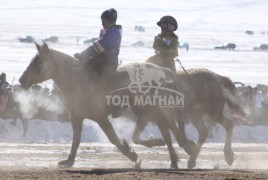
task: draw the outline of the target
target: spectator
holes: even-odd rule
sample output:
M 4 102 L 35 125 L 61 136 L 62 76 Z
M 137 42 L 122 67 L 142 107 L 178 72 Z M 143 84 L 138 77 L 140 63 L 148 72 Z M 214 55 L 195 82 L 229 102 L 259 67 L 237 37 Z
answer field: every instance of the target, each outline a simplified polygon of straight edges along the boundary
M 255 101 L 254 114 L 254 115 L 256 119 L 256 121 L 259 121 L 261 123 L 263 119 L 263 108 L 264 98 L 261 91 L 259 90 L 257 89 L 259 88 L 254 88 Z
M 9 84 L 6 80 L 6 74 L 4 73 L 3 72 L 0 76 L 0 95 L 3 94 Z

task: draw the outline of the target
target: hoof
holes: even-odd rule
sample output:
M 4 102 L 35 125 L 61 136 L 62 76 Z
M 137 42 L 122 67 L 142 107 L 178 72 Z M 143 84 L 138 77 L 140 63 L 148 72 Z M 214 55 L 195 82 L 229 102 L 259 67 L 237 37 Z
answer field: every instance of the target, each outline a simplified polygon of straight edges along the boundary
M 226 163 L 230 166 L 233 164 L 234 160 L 234 154 L 232 150 L 226 151 L 228 150 L 224 151 L 225 159 Z
M 74 160 L 63 160 L 65 161 L 60 161 L 58 164 L 59 167 L 66 168 L 72 167 L 74 163 Z
M 133 167 L 136 169 L 141 169 L 141 161 L 142 163 L 141 159 L 137 159 L 137 160 L 138 161 L 134 162 Z
M 189 169 L 193 169 L 196 165 L 196 158 L 192 157 L 190 157 L 190 160 L 189 158 L 187 168 Z
M 132 152 L 131 152 L 129 157 L 132 162 L 137 162 L 138 160 L 138 156 L 134 151 Z
M 137 154 L 133 151 L 131 150 L 129 145 L 125 139 L 123 139 L 123 146 L 124 150 L 121 152 L 125 152 L 123 154 L 127 156 L 132 162 L 136 162 L 138 158 Z

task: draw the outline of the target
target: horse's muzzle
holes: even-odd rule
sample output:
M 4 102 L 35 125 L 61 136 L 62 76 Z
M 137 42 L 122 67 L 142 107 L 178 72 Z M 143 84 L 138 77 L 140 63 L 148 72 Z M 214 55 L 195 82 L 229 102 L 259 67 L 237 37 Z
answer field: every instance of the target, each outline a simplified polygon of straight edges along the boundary
M 28 88 L 27 83 L 26 79 L 25 79 L 22 77 L 24 76 L 20 77 L 19 81 L 21 85 L 21 88 L 26 89 L 30 88 L 29 87 Z

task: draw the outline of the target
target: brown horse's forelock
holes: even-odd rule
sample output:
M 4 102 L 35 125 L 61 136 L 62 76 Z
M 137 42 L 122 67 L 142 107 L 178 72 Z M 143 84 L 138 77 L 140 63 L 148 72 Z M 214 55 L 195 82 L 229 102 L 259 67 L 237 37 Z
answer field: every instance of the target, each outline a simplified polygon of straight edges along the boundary
M 39 53 L 37 52 L 33 57 L 30 62 L 29 65 L 30 66 L 33 62 L 38 61 L 39 57 Z

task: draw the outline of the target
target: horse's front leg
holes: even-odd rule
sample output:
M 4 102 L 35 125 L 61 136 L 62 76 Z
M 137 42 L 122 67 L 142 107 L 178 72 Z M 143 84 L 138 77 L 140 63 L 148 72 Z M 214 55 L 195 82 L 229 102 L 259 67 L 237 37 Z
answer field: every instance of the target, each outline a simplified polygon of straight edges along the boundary
M 128 143 L 124 140 L 121 143 L 120 141 L 116 134 L 112 125 L 107 117 L 106 117 L 104 118 L 103 118 L 98 121 L 96 121 L 99 125 L 103 131 L 106 135 L 110 142 L 116 146 L 122 153 L 124 155 L 128 157 L 132 162 L 136 162 L 138 158 L 137 154 L 133 151 L 130 148 Z
M 71 115 L 71 121 L 73 132 L 73 140 L 72 145 L 69 156 L 68 156 L 67 160 L 62 161 L 58 163 L 59 166 L 66 167 L 72 167 L 74 163 L 76 154 L 80 143 L 81 138 L 81 134 L 83 122 L 83 118 L 77 116 Z
M 140 138 L 140 134 L 144 129 L 146 126 L 148 122 L 148 121 L 145 120 L 145 117 L 138 117 L 137 120 L 135 130 L 133 136 L 133 141 L 134 143 L 143 145 L 148 147 L 161 146 L 165 146 L 165 144 L 167 144 L 170 156 L 171 162 L 171 168 L 178 168 L 177 163 L 177 155 L 172 145 L 172 140 L 167 126 L 163 123 L 162 119 L 158 121 L 157 122 L 158 127 L 164 139 L 157 139 L 141 140 Z
M 177 155 L 173 147 L 172 142 L 172 141 L 168 127 L 163 124 L 163 122 L 159 121 L 162 123 L 158 123 L 158 127 L 161 132 L 162 135 L 166 143 L 168 148 L 171 161 L 171 163 L 170 167 L 173 168 L 178 169 L 177 163 L 178 157 L 177 159 Z

